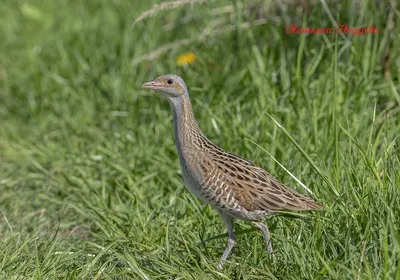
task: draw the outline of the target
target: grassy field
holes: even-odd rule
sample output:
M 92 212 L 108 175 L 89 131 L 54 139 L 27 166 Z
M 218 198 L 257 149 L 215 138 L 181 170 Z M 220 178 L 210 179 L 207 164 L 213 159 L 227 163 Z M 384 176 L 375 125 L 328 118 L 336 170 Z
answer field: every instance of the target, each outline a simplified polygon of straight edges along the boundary
M 0 279 L 400 279 L 400 173 L 399 169 L 400 99 L 400 41 L 399 4 L 396 9 L 389 8 L 397 1 L 329 1 L 326 8 L 318 1 L 250 1 L 180 1 L 155 7 L 145 14 L 157 2 L 110 0 L 94 1 L 28 1 L 4 0 L 0 9 Z M 275 175 L 279 180 L 305 194 L 305 190 L 273 160 L 272 156 L 313 191 L 313 197 L 326 206 L 322 212 L 266 217 L 275 251 L 275 260 L 268 257 L 261 232 L 247 223 L 236 222 L 237 246 L 222 271 L 215 266 L 226 245 L 226 230 L 216 212 L 192 196 L 184 187 L 173 137 L 172 115 L 168 103 L 157 94 L 139 89 L 142 83 L 166 73 L 174 73 L 183 77 L 188 85 L 196 118 L 203 131 L 213 142 L 227 150 L 251 159 Z M 380 29 L 379 34 L 286 34 L 285 29 L 290 24 L 306 27 L 334 27 L 332 20 L 353 27 L 368 27 L 372 24 Z M 195 61 L 185 66 L 178 64 L 178 57 L 187 52 L 195 54 Z

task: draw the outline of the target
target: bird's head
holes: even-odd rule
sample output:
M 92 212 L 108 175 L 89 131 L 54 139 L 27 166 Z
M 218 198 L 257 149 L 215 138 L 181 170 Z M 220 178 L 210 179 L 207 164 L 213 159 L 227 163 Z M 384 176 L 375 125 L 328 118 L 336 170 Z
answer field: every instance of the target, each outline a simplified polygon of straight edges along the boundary
M 144 88 L 151 89 L 159 92 L 163 94 L 165 97 L 170 98 L 175 98 L 181 96 L 182 96 L 187 92 L 187 88 L 183 80 L 183 79 L 176 75 L 172 74 L 166 74 L 168 75 L 164 75 L 157 78 L 152 81 L 144 83 L 141 87 Z

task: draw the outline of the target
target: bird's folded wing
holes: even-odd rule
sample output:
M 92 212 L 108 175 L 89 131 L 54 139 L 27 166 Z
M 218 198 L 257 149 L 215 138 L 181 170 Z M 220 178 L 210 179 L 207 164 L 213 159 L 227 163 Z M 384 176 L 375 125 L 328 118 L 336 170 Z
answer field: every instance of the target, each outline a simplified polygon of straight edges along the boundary
M 321 208 L 321 206 L 312 200 L 312 199 L 302 195 L 284 185 L 264 170 L 256 165 L 241 165 L 238 167 L 231 163 L 230 165 L 234 172 L 230 172 L 229 168 L 220 169 L 221 174 L 220 178 L 224 180 L 226 185 L 232 190 L 232 194 L 240 205 L 249 211 L 257 211 L 298 210 L 309 210 Z

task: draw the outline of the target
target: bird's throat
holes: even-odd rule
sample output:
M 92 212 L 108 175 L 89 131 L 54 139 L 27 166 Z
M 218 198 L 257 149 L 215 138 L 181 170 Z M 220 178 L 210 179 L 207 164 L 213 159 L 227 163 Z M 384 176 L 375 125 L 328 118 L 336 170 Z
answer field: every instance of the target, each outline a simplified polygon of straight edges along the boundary
M 169 100 L 172 108 L 173 114 L 174 130 L 175 140 L 180 162 L 182 169 L 189 168 L 193 160 L 193 153 L 198 149 L 197 145 L 200 135 L 202 134 L 199 127 L 196 122 L 192 111 L 192 107 L 189 98 L 185 96 L 183 96 L 174 100 Z

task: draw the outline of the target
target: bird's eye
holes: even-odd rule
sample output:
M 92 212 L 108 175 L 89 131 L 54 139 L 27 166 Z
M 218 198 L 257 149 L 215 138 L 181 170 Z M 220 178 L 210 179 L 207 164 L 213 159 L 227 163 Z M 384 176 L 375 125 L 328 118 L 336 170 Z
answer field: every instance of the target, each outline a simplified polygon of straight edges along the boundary
M 168 79 L 170 80 L 167 80 L 168 85 L 169 84 L 173 84 L 173 80 L 172 79 Z

